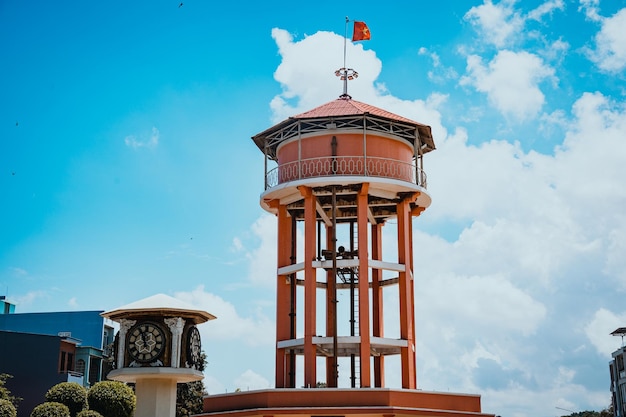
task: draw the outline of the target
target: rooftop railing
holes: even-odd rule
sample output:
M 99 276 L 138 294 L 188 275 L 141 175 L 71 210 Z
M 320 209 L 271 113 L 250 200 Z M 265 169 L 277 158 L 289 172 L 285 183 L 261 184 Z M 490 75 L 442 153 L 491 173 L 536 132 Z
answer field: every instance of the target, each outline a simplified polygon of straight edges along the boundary
M 412 183 L 427 188 L 426 173 L 413 163 L 387 158 L 355 156 L 332 156 L 304 159 L 282 164 L 266 173 L 265 189 L 267 190 L 283 183 L 309 178 L 340 176 L 362 176 L 394 179 Z

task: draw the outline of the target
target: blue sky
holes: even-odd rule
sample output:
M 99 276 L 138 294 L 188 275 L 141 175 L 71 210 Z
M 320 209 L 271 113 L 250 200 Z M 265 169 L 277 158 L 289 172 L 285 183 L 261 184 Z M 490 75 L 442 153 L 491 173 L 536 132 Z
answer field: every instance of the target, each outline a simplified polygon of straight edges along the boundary
M 210 359 L 204 383 L 212 393 L 269 387 L 273 384 L 275 221 L 258 206 L 263 186 L 263 157 L 249 138 L 284 118 L 335 99 L 343 90 L 333 71 L 342 66 L 345 16 L 368 23 L 373 39 L 348 46 L 348 65 L 360 73 L 348 90 L 354 98 L 432 126 L 437 149 L 424 161 L 433 205 L 414 222 L 418 383 L 422 389 L 482 394 L 483 411 L 513 417 L 562 415 L 558 407 L 576 411 L 605 408 L 610 403 L 608 360 L 621 341 L 607 334 L 626 323 L 623 299 L 626 286 L 626 96 L 626 0 L 596 0 L 401 2 L 318 2 L 308 8 L 281 1 L 248 3 L 184 1 L 116 2 L 0 2 L 0 293 L 18 303 L 17 312 L 110 309 L 162 292 L 196 304 L 219 318 L 202 326 L 204 347 Z

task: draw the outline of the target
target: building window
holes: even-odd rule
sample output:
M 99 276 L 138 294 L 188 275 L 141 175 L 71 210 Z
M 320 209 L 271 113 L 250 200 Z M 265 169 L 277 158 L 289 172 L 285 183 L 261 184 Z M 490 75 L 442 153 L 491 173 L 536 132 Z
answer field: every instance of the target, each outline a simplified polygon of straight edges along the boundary
M 62 351 L 61 350 L 61 354 L 59 370 L 60 373 L 64 373 L 66 369 L 66 352 Z
M 90 385 L 92 385 L 100 381 L 100 370 L 101 360 L 98 358 L 92 357 L 90 358 L 89 377 L 89 381 Z
M 85 371 L 85 361 L 82 359 L 78 359 L 76 363 L 76 372 L 84 375 Z

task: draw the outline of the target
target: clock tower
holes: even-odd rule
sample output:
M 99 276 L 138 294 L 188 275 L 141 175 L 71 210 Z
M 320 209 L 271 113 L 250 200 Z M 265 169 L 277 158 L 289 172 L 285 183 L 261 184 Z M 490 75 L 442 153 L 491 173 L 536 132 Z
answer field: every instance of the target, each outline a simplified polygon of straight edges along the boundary
M 119 323 L 120 328 L 116 336 L 114 354 L 115 368 L 106 376 L 110 379 L 136 384 L 137 406 L 136 417 L 171 417 L 175 416 L 176 392 L 176 384 L 200 380 L 204 377 L 201 371 L 201 340 L 197 325 L 216 318 L 211 314 L 163 294 L 158 294 L 104 313 L 103 316 Z

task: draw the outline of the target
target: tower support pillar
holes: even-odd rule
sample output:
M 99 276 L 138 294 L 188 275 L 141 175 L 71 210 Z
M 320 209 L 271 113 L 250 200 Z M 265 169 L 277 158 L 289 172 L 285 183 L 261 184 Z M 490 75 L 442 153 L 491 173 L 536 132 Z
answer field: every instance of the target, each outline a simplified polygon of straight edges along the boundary
M 371 343 L 370 339 L 369 294 L 368 235 L 368 183 L 363 183 L 361 190 L 358 194 L 357 199 L 357 219 L 358 241 L 359 269 L 358 291 L 359 295 L 359 321 L 360 349 L 360 369 L 361 387 L 371 387 L 371 368 L 370 361 Z
M 289 302 L 281 302 L 276 305 L 277 311 L 276 330 L 277 340 L 288 340 L 295 336 L 291 334 L 293 315 L 295 312 L 295 298 L 291 293 L 292 280 L 295 280 L 295 274 L 289 275 L 277 275 L 277 295 L 279 300 L 289 300 Z M 292 247 L 296 243 L 292 238 L 292 220 L 289 215 L 285 205 L 276 203 L 278 214 L 278 266 L 281 267 L 290 265 L 295 261 L 291 259 L 291 254 L 296 249 Z M 276 368 L 275 372 L 276 388 L 296 387 L 292 384 L 293 379 L 291 376 L 295 371 L 292 361 L 285 349 L 276 349 Z M 291 244 L 284 244 L 291 241 Z
M 383 295 L 382 288 L 380 284 L 382 279 L 382 271 L 375 267 L 372 271 L 372 307 L 373 315 L 372 332 L 374 337 L 383 337 L 384 333 L 383 322 Z M 371 247 L 373 260 L 382 260 L 382 224 L 371 224 Z M 384 387 L 384 355 L 374 356 L 374 383 L 375 387 Z
M 313 338 L 316 334 L 316 271 L 312 264 L 315 259 L 317 235 L 316 234 L 316 198 L 310 187 L 299 187 L 301 193 L 304 198 L 304 316 L 304 386 L 308 388 L 316 387 L 317 383 L 316 378 L 316 347 L 313 343 Z
M 399 273 L 399 292 L 400 314 L 400 335 L 402 339 L 407 341 L 407 346 L 401 348 L 402 377 L 402 388 L 409 389 L 416 389 L 416 377 L 414 344 L 413 295 L 413 276 L 411 268 L 411 250 L 410 237 L 411 215 L 409 201 L 405 199 L 397 204 L 398 250 L 398 262 L 404 266 L 404 270 Z

